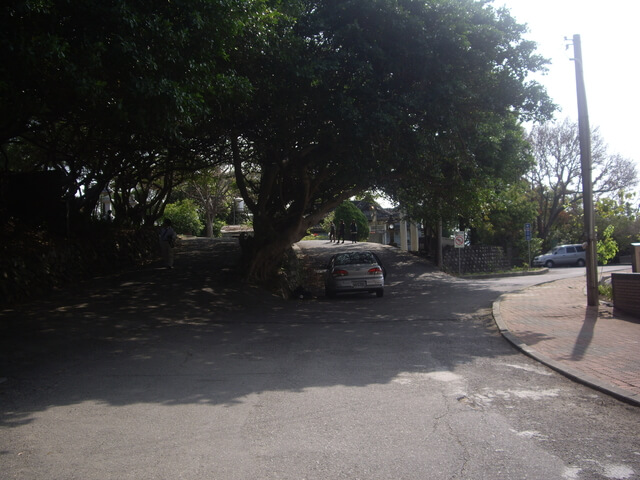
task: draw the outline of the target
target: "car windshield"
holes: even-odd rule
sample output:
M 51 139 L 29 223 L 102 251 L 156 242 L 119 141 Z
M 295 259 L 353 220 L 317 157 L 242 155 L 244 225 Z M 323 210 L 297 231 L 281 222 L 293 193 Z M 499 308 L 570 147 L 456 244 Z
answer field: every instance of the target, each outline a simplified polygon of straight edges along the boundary
M 350 252 L 348 253 L 339 254 L 336 256 L 335 263 L 337 265 L 367 264 L 377 263 L 374 257 L 370 252 Z

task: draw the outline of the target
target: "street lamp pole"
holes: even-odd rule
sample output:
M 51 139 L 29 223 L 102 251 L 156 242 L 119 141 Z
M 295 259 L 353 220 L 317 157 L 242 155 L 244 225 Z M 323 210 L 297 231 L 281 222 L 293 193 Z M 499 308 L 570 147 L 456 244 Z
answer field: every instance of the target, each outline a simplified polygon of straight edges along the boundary
M 583 72 L 583 66 L 580 35 L 574 35 L 573 38 L 577 91 L 579 126 L 579 135 L 583 190 L 584 226 L 587 246 L 586 253 L 587 301 L 589 306 L 597 306 L 599 302 L 599 297 L 597 281 L 597 243 L 595 231 L 591 164 L 591 149 L 589 121 Z

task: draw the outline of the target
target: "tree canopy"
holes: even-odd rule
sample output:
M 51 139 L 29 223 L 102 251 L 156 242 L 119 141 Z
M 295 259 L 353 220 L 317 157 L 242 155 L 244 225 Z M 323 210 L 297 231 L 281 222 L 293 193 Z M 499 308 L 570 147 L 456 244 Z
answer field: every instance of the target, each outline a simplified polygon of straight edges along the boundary
M 335 209 L 333 219 L 337 230 L 341 222 L 344 222 L 345 226 L 345 236 L 347 240 L 351 239 L 350 233 L 351 231 L 351 223 L 355 221 L 357 234 L 356 239 L 359 241 L 366 241 L 369 236 L 369 224 L 363 212 L 350 201 L 346 201 L 342 203 Z
M 262 3 L 239 0 L 179 0 L 156 2 L 114 0 L 73 2 L 60 0 L 41 1 L 11 0 L 0 9 L 0 112 L 0 134 L 5 170 L 56 170 L 64 174 L 66 198 L 75 214 L 90 216 L 102 190 L 110 188 L 117 211 L 116 219 L 151 222 L 162 214 L 163 204 L 173 186 L 181 181 L 183 174 L 212 162 L 211 137 L 220 136 L 214 127 L 224 121 L 216 103 L 223 103 L 246 88 L 227 60 L 249 18 L 255 31 L 262 22 L 254 19 L 254 7 Z M 195 130 L 206 121 L 207 136 Z
M 396 199 L 404 195 L 442 209 L 464 208 L 494 181 L 515 176 L 526 162 L 520 120 L 546 117 L 554 108 L 540 84 L 527 80 L 529 73 L 544 70 L 545 60 L 535 54 L 535 45 L 521 37 L 526 30 L 507 11 L 480 0 L 180 0 L 161 3 L 117 0 L 79 2 L 14 0 L 2 8 L 0 105 L 3 115 L 0 134 L 7 169 L 19 159 L 33 169 L 56 169 L 66 174 L 68 198 L 75 200 L 77 211 L 89 212 L 106 185 L 112 189 L 117 210 L 132 222 L 150 222 L 160 217 L 170 190 L 194 171 L 225 163 L 233 164 L 237 186 L 253 216 L 255 238 L 245 244 L 250 277 L 263 280 L 276 270 L 283 251 L 344 200 L 367 189 L 380 188 Z
M 43 1 L 11 0 L 2 6 L 0 37 L 3 58 L 0 64 L 0 104 L 3 114 L 0 126 L 0 142 L 5 142 L 28 131 L 36 130 L 51 122 L 67 121 L 87 126 L 111 127 L 111 133 L 126 132 L 127 136 L 142 135 L 148 138 L 177 135 L 185 123 L 201 114 L 206 109 L 205 96 L 222 98 L 235 78 L 226 58 L 236 39 L 250 2 L 211 0 L 180 0 L 153 2 L 114 0 L 77 2 L 57 0 Z
M 453 185 L 464 185 L 472 195 L 485 179 L 503 175 L 521 158 L 522 134 L 516 119 L 547 115 L 553 108 L 540 85 L 525 80 L 528 73 L 542 69 L 545 61 L 534 54 L 534 45 L 520 38 L 525 29 L 514 21 L 505 10 L 495 10 L 485 2 L 442 0 L 435 1 L 389 0 L 307 1 L 289 2 L 282 21 L 267 37 L 259 39 L 260 49 L 248 39 L 237 69 L 253 85 L 249 108 L 241 109 L 231 134 L 238 185 L 253 215 L 256 235 L 250 251 L 252 275 L 259 278 L 274 270 L 273 262 L 289 244 L 346 198 L 374 186 L 389 189 L 408 186 L 437 197 L 448 197 Z

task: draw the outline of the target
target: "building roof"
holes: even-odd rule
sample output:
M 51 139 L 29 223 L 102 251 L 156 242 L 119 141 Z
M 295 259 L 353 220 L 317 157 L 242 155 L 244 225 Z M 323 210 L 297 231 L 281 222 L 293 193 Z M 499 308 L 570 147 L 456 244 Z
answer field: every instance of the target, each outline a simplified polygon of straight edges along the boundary
M 396 208 L 392 209 L 386 209 L 382 207 L 376 202 L 371 202 L 364 200 L 355 200 L 351 202 L 360 210 L 361 210 L 369 222 L 371 222 L 373 218 L 375 211 L 375 216 L 378 222 L 384 222 L 393 217 L 398 218 L 398 212 Z

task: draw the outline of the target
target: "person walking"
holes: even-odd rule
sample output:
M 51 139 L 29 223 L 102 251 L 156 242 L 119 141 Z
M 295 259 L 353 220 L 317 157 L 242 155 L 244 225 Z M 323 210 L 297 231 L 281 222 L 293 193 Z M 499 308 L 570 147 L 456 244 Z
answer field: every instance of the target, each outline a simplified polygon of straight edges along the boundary
M 353 219 L 351 223 L 350 228 L 351 239 L 352 243 L 357 243 L 357 227 L 355 219 Z
M 330 230 L 329 235 L 330 243 L 334 241 L 336 241 L 336 227 L 334 222 L 331 222 L 330 225 Z
M 336 243 L 340 243 L 340 239 L 342 238 L 342 243 L 344 243 L 345 235 L 345 231 L 346 227 L 343 219 L 342 221 L 341 219 L 340 224 L 338 230 L 338 235 Z
M 170 219 L 164 219 L 159 236 L 159 240 L 163 265 L 165 267 L 171 269 L 173 268 L 174 258 L 173 250 L 177 238 L 177 234 L 172 227 L 172 223 Z

